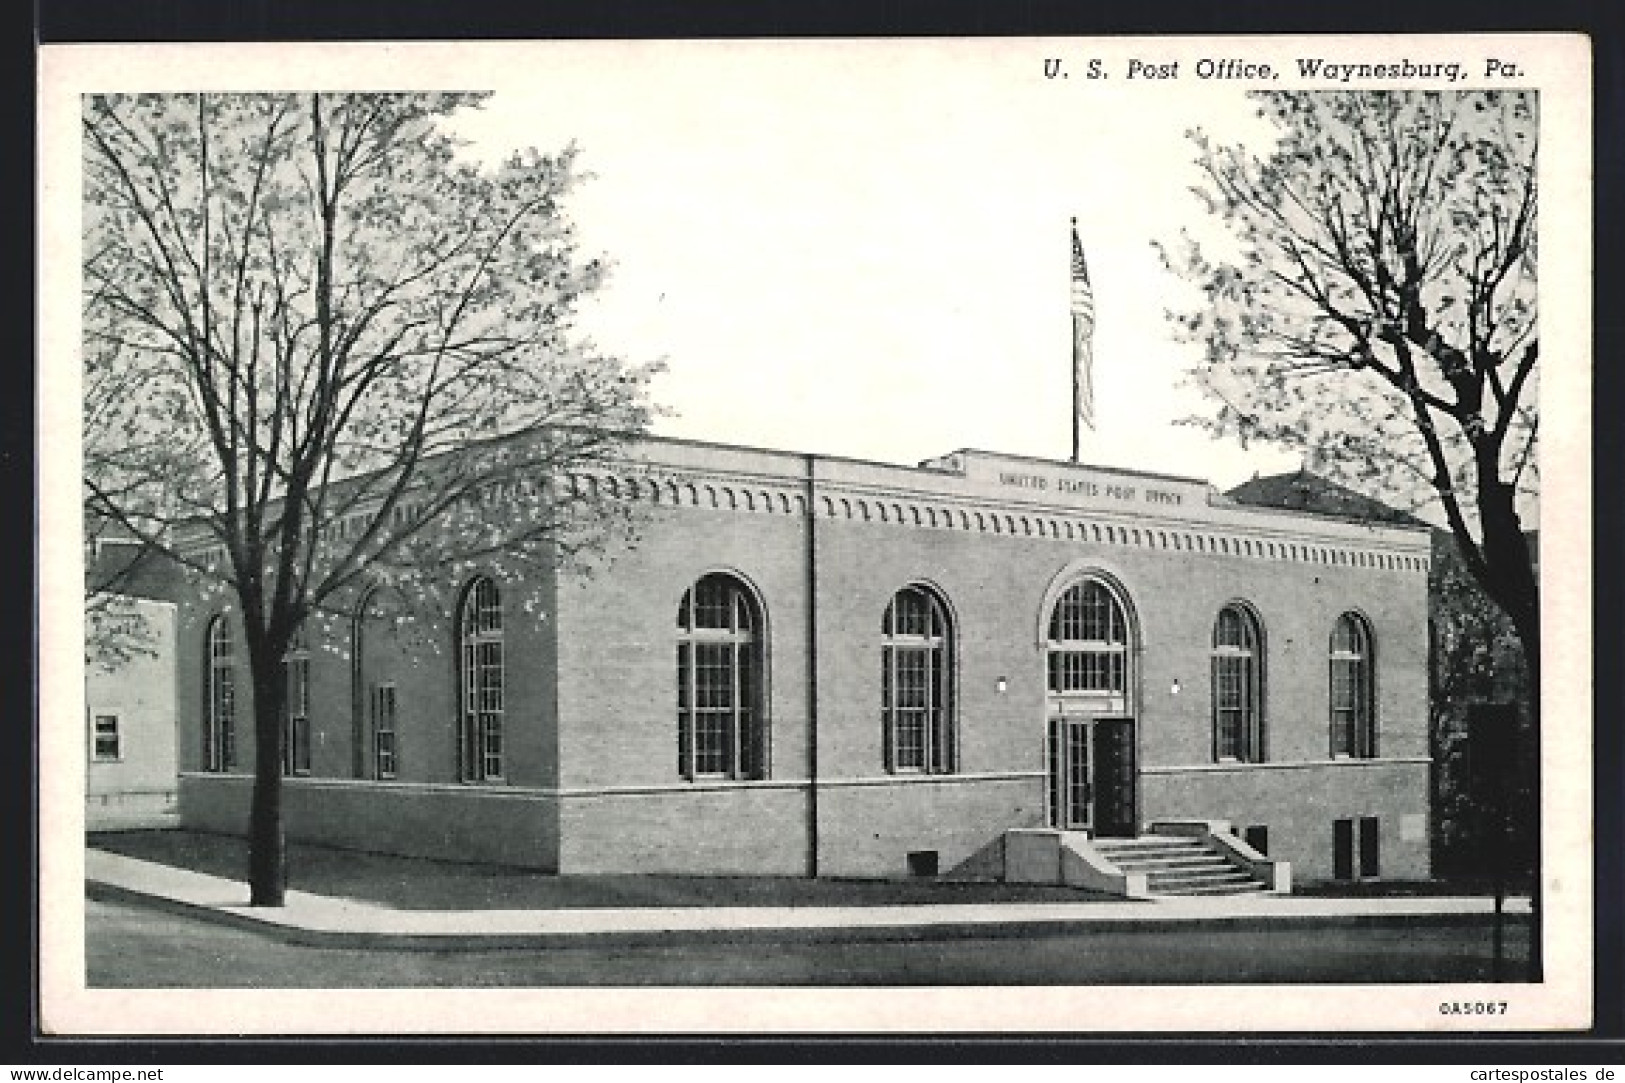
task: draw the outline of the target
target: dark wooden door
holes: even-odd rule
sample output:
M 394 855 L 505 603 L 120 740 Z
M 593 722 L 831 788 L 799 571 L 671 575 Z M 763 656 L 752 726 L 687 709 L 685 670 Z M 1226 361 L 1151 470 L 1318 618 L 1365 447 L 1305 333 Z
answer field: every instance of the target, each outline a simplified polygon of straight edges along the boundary
M 1096 834 L 1103 837 L 1131 837 L 1137 834 L 1135 748 L 1133 721 L 1128 719 L 1104 719 L 1093 722 L 1094 798 L 1093 822 Z

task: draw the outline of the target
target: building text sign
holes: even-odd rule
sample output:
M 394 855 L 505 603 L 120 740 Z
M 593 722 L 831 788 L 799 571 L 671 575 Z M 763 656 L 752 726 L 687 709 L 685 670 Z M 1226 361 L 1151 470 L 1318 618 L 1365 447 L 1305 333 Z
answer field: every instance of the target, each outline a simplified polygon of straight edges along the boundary
M 1062 495 L 1166 506 L 1178 506 L 1185 503 L 1185 494 L 1168 487 L 1154 484 L 1142 484 L 1130 479 L 1116 478 L 1109 480 L 1062 476 L 1011 470 L 1000 470 L 996 476 L 999 484 L 1039 492 L 1052 492 Z

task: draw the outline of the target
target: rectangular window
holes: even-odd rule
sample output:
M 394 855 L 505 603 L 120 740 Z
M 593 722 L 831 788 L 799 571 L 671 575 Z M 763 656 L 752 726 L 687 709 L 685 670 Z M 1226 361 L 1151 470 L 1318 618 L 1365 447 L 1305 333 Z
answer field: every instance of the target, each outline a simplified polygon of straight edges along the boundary
M 1123 652 L 1109 649 L 1100 651 L 1088 650 L 1050 650 L 1049 655 L 1049 684 L 1051 692 L 1097 692 L 1122 693 L 1126 684 Z
M 732 769 L 733 729 L 736 698 L 734 652 L 733 644 L 696 643 L 694 647 L 693 710 L 694 773 L 698 775 L 727 775 Z
M 1268 856 L 1268 828 L 1264 825 L 1253 825 L 1245 828 L 1244 839 L 1248 846 L 1261 855 Z
M 1372 879 L 1380 878 L 1380 819 L 1376 817 L 1361 817 L 1334 821 L 1334 877 L 1339 880 Z
M 93 758 L 98 761 L 116 761 L 122 758 L 121 740 L 119 718 L 115 715 L 97 715 L 94 720 L 93 739 Z
M 1047 804 L 1047 824 L 1062 828 L 1061 789 L 1063 773 L 1061 736 L 1065 721 L 1058 719 L 1050 719 L 1046 751 L 1048 769 Z
M 1357 698 L 1356 661 L 1333 658 L 1331 665 L 1331 704 L 1333 743 L 1333 755 L 1337 757 L 1350 757 L 1356 754 L 1355 736 L 1357 713 Z
M 749 662 L 749 647 L 736 644 L 732 647 L 737 692 L 734 731 L 738 748 L 738 776 L 745 778 L 764 778 L 767 762 L 766 730 L 754 722 L 754 705 L 758 702 L 759 692 L 754 683 L 756 670 Z
M 310 733 L 309 718 L 310 696 L 310 662 L 307 656 L 299 655 L 288 659 L 286 663 L 287 691 L 287 725 L 285 733 L 284 770 L 286 774 L 308 774 L 310 770 Z
M 502 776 L 503 739 L 502 722 L 504 706 L 503 680 L 504 676 L 502 645 L 500 641 L 483 641 L 476 644 L 476 686 L 474 697 L 476 702 L 480 747 L 482 778 L 499 780 Z
M 1243 758 L 1243 732 L 1246 713 L 1247 659 L 1240 657 L 1221 656 L 1214 659 L 1215 671 L 1214 690 L 1217 719 L 1217 757 L 1222 760 L 1238 760 Z
M 229 628 L 223 616 L 217 616 L 210 627 L 209 649 L 208 723 L 204 729 L 203 768 L 211 772 L 227 772 L 235 766 L 235 673 Z
M 957 744 L 950 730 L 953 724 L 951 698 L 946 652 L 941 646 L 931 648 L 929 655 L 931 680 L 930 684 L 931 724 L 931 770 L 940 774 L 957 770 L 956 753 Z
M 372 724 L 374 739 L 375 777 L 379 779 L 390 779 L 397 776 L 396 727 L 397 694 L 395 684 L 379 684 L 374 686 L 372 697 Z
M 1068 827 L 1089 827 L 1092 796 L 1090 788 L 1091 773 L 1089 767 L 1089 727 L 1079 723 L 1067 723 L 1067 742 L 1068 770 L 1067 777 Z
M 929 701 L 927 679 L 928 651 L 919 649 L 898 648 L 893 650 L 894 669 L 892 727 L 894 746 L 894 767 L 899 770 L 924 770 L 927 764 L 927 735 L 929 724 Z
M 693 721 L 693 703 L 690 684 L 691 662 L 691 644 L 681 642 L 678 646 L 678 671 L 677 675 L 679 715 L 679 760 L 678 769 L 680 777 L 688 777 L 692 773 Z
M 1379 852 L 1380 838 L 1379 819 L 1375 817 L 1361 817 L 1359 821 L 1359 874 L 1362 879 L 1374 879 L 1380 877 L 1380 856 Z
M 1355 844 L 1354 821 L 1350 819 L 1339 819 L 1334 822 L 1333 877 L 1338 880 L 1354 880 L 1354 848 Z

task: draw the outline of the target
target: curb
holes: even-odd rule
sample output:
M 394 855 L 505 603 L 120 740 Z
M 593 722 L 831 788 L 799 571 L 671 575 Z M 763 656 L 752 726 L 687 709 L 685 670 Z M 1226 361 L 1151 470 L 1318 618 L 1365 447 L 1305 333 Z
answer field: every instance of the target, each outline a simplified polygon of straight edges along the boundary
M 759 943 L 920 942 L 972 939 L 1038 938 L 1101 931 L 1147 932 L 1171 926 L 1266 930 L 1289 924 L 1331 929 L 1387 927 L 1410 928 L 1450 925 L 1488 926 L 1494 923 L 1494 913 L 1221 915 L 1107 919 L 1071 916 L 1055 918 L 981 922 L 949 921 L 902 925 L 759 926 L 743 928 L 686 928 L 662 930 L 623 930 L 619 929 L 485 934 L 475 932 L 429 933 L 322 929 L 262 918 L 100 881 L 86 880 L 86 896 L 94 900 L 133 903 L 273 937 L 285 943 L 320 948 L 434 951 L 498 951 L 552 948 L 657 947 Z M 1507 913 L 1512 922 L 1527 921 L 1527 914 Z

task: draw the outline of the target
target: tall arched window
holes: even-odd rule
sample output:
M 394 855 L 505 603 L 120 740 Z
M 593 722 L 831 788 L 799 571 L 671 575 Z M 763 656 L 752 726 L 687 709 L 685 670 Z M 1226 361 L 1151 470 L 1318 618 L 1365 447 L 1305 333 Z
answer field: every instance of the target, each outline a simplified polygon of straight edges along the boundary
M 207 632 L 208 666 L 206 716 L 203 728 L 203 766 L 206 771 L 225 772 L 235 767 L 235 676 L 234 645 L 230 625 L 224 614 L 213 617 Z
M 396 729 L 397 691 L 392 672 L 371 633 L 380 623 L 382 598 L 379 588 L 370 588 L 363 595 L 354 612 L 351 631 L 352 707 L 352 772 L 356 778 L 394 779 L 397 775 L 398 757 Z
M 1122 714 L 1128 712 L 1128 634 L 1123 609 L 1109 589 L 1098 580 L 1088 579 L 1072 585 L 1055 604 L 1049 624 L 1047 660 L 1049 692 L 1069 695 L 1088 701 L 1098 713 Z
M 896 772 L 950 773 L 956 769 L 956 755 L 951 625 L 944 605 L 936 595 L 923 587 L 911 586 L 897 592 L 884 612 L 882 632 L 882 722 L 886 770 Z
M 1334 757 L 1372 758 L 1377 755 L 1377 738 L 1372 675 L 1372 639 L 1368 625 L 1360 615 L 1347 611 L 1339 617 L 1334 627 L 1330 645 L 1330 684 L 1331 752 Z
M 460 655 L 462 777 L 466 781 L 500 781 L 503 777 L 504 657 L 501 598 L 496 583 L 486 576 L 474 580 L 464 592 L 459 621 Z
M 308 774 L 310 770 L 310 656 L 305 632 L 302 626 L 293 633 L 283 662 L 286 701 L 284 709 L 283 764 L 284 774 Z
M 1233 603 L 1222 608 L 1214 627 L 1212 650 L 1212 692 L 1215 759 L 1262 763 L 1266 758 L 1263 684 L 1263 641 L 1257 618 L 1248 607 Z
M 684 594 L 679 607 L 677 656 L 679 773 L 685 778 L 708 777 L 758 779 L 767 777 L 768 753 L 763 703 L 761 614 L 752 595 L 738 579 L 720 572 L 706 575 Z

